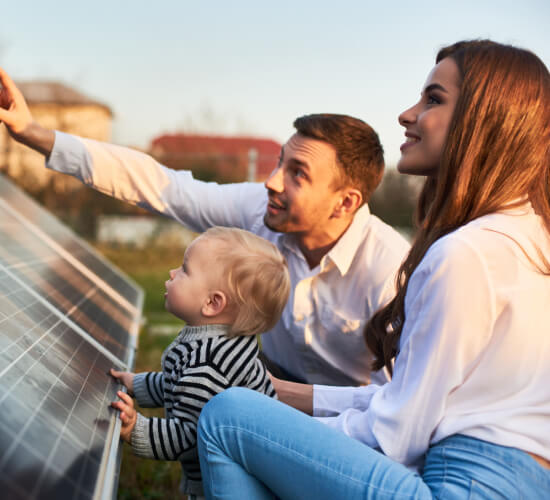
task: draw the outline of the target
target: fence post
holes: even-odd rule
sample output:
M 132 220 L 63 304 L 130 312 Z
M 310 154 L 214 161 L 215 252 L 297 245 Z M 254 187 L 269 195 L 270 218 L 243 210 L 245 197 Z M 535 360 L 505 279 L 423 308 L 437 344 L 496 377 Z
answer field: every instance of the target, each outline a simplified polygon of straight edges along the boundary
M 255 182 L 256 178 L 257 163 L 258 151 L 254 148 L 248 149 L 248 173 L 247 182 Z

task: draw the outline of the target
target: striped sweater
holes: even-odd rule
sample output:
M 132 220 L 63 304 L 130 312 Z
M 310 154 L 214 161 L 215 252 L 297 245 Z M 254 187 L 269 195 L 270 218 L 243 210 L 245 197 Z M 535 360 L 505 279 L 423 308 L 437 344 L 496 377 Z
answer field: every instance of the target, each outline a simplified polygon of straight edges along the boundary
M 161 460 L 180 460 L 183 469 L 182 493 L 202 495 L 202 486 L 196 446 L 197 424 L 202 407 L 215 395 L 232 386 L 248 387 L 273 397 L 277 397 L 263 363 L 257 357 L 259 350 L 255 336 L 226 337 L 229 327 L 225 325 L 208 325 L 193 327 L 186 326 L 164 352 L 161 363 L 162 372 L 137 373 L 134 378 L 134 396 L 141 407 L 165 407 L 165 418 L 147 418 L 138 413 L 137 420 L 131 438 L 132 451 L 139 456 Z

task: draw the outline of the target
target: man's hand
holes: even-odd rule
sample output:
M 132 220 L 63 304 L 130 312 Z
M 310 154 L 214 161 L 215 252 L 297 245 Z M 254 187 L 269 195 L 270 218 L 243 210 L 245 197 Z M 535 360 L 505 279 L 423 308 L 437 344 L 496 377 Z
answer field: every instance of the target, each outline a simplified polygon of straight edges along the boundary
M 130 444 L 131 444 L 131 435 L 137 420 L 137 413 L 134 407 L 133 399 L 127 394 L 118 390 L 117 395 L 122 401 L 115 401 L 111 403 L 112 407 L 119 410 L 122 423 L 120 434 L 121 439 Z
M 125 372 L 117 371 L 111 368 L 110 375 L 119 381 L 119 382 L 126 387 L 130 396 L 134 396 L 133 385 L 133 381 L 135 374 L 130 372 Z
M 0 90 L 0 120 L 5 123 L 10 133 L 15 136 L 19 136 L 24 133 L 26 129 L 30 126 L 33 120 L 29 109 L 23 96 L 10 77 L 4 70 L 0 68 L 0 82 L 3 86 Z
M 46 129 L 33 121 L 32 115 L 26 102 L 22 94 L 8 74 L 0 67 L 0 83 L 2 87 L 0 90 L 0 121 L 5 124 L 11 136 L 16 140 L 47 156 L 51 153 L 55 140 L 55 134 L 53 130 Z

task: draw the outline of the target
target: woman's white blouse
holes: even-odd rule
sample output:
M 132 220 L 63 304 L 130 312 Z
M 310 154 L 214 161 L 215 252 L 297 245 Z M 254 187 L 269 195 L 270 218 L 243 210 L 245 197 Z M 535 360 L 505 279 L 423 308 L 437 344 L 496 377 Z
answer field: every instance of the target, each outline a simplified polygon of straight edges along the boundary
M 314 415 L 327 424 L 372 447 L 381 449 L 386 455 L 408 466 L 419 466 L 429 446 L 452 434 L 463 434 L 506 446 L 512 446 L 550 459 L 550 278 L 539 271 L 531 260 L 541 265 L 540 251 L 550 261 L 550 237 L 529 204 L 520 208 L 482 217 L 445 236 L 432 245 L 410 280 L 405 302 L 405 320 L 392 381 L 381 386 L 374 385 L 352 388 L 314 386 Z

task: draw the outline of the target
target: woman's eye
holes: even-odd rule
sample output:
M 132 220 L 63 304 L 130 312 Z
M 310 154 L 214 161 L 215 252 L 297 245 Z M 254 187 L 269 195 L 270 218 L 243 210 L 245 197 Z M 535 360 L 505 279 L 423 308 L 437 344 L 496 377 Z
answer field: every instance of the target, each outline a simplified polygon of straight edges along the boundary
M 436 104 L 440 104 L 441 101 L 435 96 L 433 95 L 428 95 L 427 98 L 427 104 L 431 105 Z

